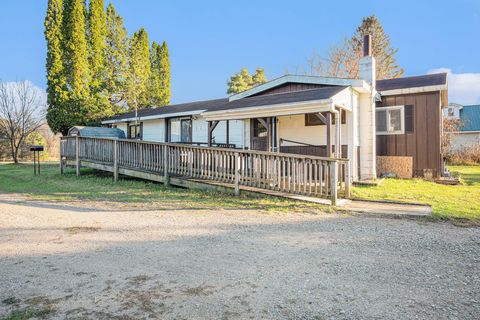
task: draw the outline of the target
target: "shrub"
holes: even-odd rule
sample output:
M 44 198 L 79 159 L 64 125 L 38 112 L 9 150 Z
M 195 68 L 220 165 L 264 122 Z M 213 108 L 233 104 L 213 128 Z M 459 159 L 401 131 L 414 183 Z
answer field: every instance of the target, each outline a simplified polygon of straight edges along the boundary
M 446 160 L 448 164 L 453 165 L 467 165 L 480 164 L 480 144 L 476 144 L 478 145 L 467 146 L 454 150 L 449 151 L 446 155 Z

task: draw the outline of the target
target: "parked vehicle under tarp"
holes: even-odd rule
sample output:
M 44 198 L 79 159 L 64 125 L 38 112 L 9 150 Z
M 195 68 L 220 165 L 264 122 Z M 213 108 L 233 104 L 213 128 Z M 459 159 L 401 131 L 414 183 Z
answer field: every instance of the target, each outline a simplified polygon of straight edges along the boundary
M 99 138 L 110 138 L 125 139 L 126 137 L 124 131 L 120 129 L 116 128 L 99 127 L 81 126 L 75 126 L 70 128 L 68 132 L 68 136 L 96 137 Z

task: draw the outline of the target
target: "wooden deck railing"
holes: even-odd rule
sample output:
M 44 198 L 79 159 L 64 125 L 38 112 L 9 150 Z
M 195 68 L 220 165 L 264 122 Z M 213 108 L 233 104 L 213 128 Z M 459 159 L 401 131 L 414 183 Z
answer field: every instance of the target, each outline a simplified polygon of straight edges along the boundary
M 144 141 L 81 137 L 63 137 L 61 141 L 60 152 L 63 167 L 64 161 L 75 162 L 78 175 L 82 161 L 90 161 L 112 166 L 115 179 L 118 179 L 118 168 L 123 168 L 142 171 L 163 176 L 164 182 L 168 183 L 170 177 L 183 177 L 228 183 L 234 185 L 236 195 L 240 192 L 240 186 L 246 186 L 287 193 L 317 196 L 332 199 L 332 204 L 336 204 L 338 197 L 349 197 L 349 183 L 348 160 L 290 154 L 221 148 L 191 146 L 183 144 L 150 142 Z

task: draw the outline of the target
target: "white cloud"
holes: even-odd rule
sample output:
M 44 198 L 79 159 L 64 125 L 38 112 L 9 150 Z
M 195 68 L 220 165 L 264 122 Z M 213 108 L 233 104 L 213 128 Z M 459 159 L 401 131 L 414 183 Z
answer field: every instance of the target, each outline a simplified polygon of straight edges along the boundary
M 480 104 L 480 73 L 454 73 L 451 69 L 445 68 L 440 68 L 436 69 L 433 69 L 428 72 L 429 74 L 433 73 L 446 72 L 448 76 L 449 102 L 459 103 L 465 105 L 476 104 Z

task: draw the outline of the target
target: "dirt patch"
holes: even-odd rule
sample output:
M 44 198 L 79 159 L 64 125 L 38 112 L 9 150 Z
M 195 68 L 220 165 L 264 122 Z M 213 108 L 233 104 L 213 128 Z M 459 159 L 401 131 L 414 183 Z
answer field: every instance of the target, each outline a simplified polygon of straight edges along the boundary
M 100 227 L 82 226 L 72 226 L 74 227 L 69 227 L 62 229 L 66 232 L 70 234 L 88 233 L 92 232 L 96 232 L 100 230 L 101 229 Z

